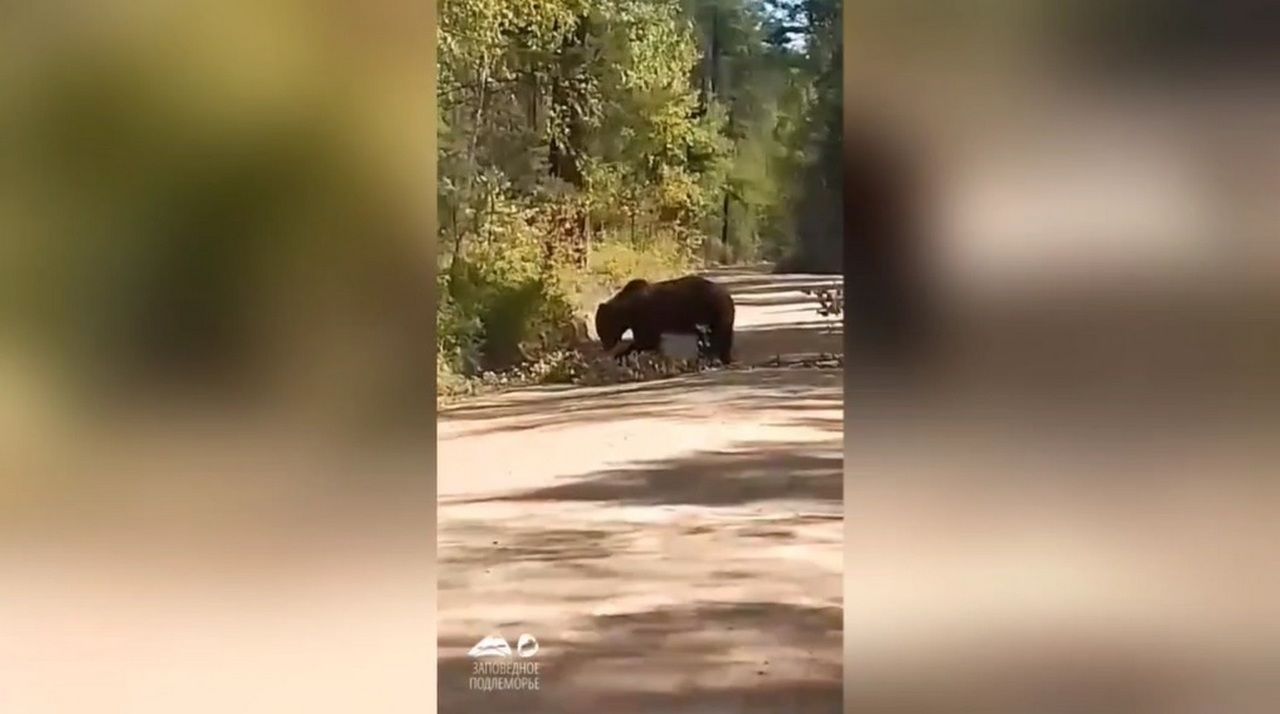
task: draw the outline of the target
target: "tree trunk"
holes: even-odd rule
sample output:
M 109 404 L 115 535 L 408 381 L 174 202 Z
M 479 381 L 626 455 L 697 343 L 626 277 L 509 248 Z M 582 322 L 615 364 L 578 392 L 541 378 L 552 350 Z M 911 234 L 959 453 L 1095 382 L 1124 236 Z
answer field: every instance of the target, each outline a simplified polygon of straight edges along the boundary
M 729 252 L 730 242 L 730 223 L 731 193 L 727 188 L 724 193 L 722 207 L 721 257 L 724 262 L 728 262 L 727 257 Z
M 528 115 L 529 125 L 532 130 L 537 131 L 538 125 L 538 115 L 540 87 L 539 78 L 536 71 L 529 72 L 529 92 Z
M 552 94 L 553 105 L 567 116 L 567 135 L 562 145 L 560 138 L 553 138 L 550 147 L 550 166 L 552 175 L 578 188 L 583 186 L 583 178 L 578 158 L 585 147 L 586 132 L 585 121 L 571 90 L 567 86 L 568 81 L 581 67 L 583 59 L 577 55 L 585 47 L 588 34 L 588 17 L 578 17 L 575 31 L 563 40 L 558 71 L 553 83 Z
M 713 97 L 719 97 L 721 88 L 720 83 L 720 55 L 722 51 L 720 36 L 720 8 L 716 5 L 713 9 L 711 35 L 709 46 L 710 64 L 708 77 L 710 93 Z
M 469 200 L 474 189 L 476 172 L 475 168 L 479 137 L 488 95 L 489 76 L 487 62 L 480 74 L 478 85 L 478 99 L 473 117 L 472 132 L 468 146 L 467 159 L 467 167 L 471 171 L 467 184 L 467 189 L 463 194 L 464 200 Z M 457 229 L 454 252 L 451 258 L 448 273 L 451 279 L 456 275 L 457 269 L 461 265 L 457 262 L 462 255 L 464 247 L 463 237 L 466 231 L 462 229 Z
M 721 248 L 722 258 L 727 262 L 727 257 L 730 245 L 731 225 L 731 212 L 732 186 L 726 181 L 722 204 Z M 736 147 L 734 106 L 731 102 L 729 105 L 726 129 L 727 136 L 734 142 Z

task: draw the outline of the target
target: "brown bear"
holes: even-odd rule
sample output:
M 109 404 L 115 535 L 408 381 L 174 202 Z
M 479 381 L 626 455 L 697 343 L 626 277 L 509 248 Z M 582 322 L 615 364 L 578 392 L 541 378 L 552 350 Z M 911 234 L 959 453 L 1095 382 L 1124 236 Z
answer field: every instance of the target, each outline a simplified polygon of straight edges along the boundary
M 640 279 L 629 281 L 616 296 L 598 306 L 595 317 L 596 331 L 603 348 L 617 358 L 636 351 L 655 351 L 659 349 L 663 333 L 700 335 L 700 328 L 706 328 L 711 354 L 727 365 L 731 363 L 735 304 L 727 289 L 701 276 L 687 276 L 680 278 L 653 283 Z M 622 336 L 629 328 L 633 334 L 632 343 L 623 350 L 619 344 Z

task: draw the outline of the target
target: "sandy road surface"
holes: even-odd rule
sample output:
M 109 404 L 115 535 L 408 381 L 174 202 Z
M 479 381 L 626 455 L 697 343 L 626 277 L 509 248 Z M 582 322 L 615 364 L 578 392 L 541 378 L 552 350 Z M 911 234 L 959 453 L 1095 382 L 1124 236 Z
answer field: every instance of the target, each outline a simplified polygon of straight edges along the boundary
M 713 372 L 644 384 L 529 390 L 469 403 L 441 414 L 439 425 L 439 699 L 441 712 L 836 712 L 841 710 L 842 374 L 837 369 L 759 368 Z M 732 287 L 739 307 L 735 353 L 740 362 L 757 365 L 779 354 L 840 351 L 840 335 L 827 334 L 803 288 L 833 283 L 831 277 L 733 272 L 712 276 Z M 526 631 L 537 638 L 538 686 L 537 691 L 478 691 L 470 689 L 474 663 L 465 653 L 482 637 L 499 632 L 511 643 Z

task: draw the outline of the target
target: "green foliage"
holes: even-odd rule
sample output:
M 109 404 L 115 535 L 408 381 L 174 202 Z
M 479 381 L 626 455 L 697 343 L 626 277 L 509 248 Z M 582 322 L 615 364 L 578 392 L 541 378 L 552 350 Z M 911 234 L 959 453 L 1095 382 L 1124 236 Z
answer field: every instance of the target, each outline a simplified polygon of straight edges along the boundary
M 673 235 L 657 237 L 635 244 L 620 240 L 604 242 L 592 255 L 578 294 L 583 295 L 587 306 L 593 309 L 596 303 L 610 296 L 635 276 L 651 280 L 659 280 L 671 278 L 687 273 L 696 263 L 696 256 L 688 243 Z
M 565 343 L 561 329 L 569 323 L 573 310 L 554 274 L 543 270 L 539 244 L 533 236 L 526 212 L 497 213 L 502 218 L 487 225 L 483 236 L 466 257 L 457 257 L 452 272 L 443 282 L 438 322 L 442 356 L 452 370 L 470 375 L 481 369 L 502 369 L 520 362 L 528 352 Z

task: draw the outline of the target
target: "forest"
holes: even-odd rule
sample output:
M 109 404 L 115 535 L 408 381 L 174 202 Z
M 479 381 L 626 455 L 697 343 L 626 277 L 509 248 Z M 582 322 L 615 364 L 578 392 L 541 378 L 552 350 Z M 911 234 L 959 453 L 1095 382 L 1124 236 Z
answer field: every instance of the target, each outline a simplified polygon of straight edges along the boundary
M 587 337 L 585 315 L 630 278 L 658 279 L 720 265 L 767 263 L 791 271 L 833 273 L 840 271 L 841 5 L 832 0 L 494 0 L 446 0 L 438 6 L 438 234 L 437 385 L 444 392 L 479 374 L 509 371 L 545 358 Z

